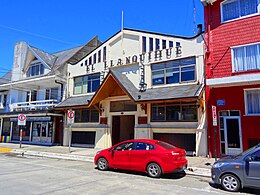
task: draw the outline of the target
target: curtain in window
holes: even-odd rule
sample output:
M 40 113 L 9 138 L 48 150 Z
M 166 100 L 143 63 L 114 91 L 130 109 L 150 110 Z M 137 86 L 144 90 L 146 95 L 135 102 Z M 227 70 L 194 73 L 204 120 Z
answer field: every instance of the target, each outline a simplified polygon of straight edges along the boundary
M 223 21 L 231 20 L 239 17 L 239 2 L 237 1 L 231 1 L 233 2 L 228 2 L 223 4 L 222 9 L 223 17 Z
M 246 49 L 246 62 L 247 70 L 254 70 L 258 68 L 257 65 L 257 58 L 259 58 L 259 56 L 257 54 L 258 50 L 257 52 L 257 45 L 250 45 L 252 46 L 247 46 Z
M 257 13 L 257 8 L 258 0 L 240 0 L 240 4 L 241 16 L 244 16 L 252 14 Z
M 245 52 L 244 54 L 244 49 L 243 47 L 241 48 L 237 48 L 233 49 L 234 59 L 234 68 L 235 72 L 244 71 L 246 70 L 246 68 L 244 64 Z
M 260 114 L 260 90 L 254 90 L 250 91 L 247 91 L 247 106 L 248 114 Z

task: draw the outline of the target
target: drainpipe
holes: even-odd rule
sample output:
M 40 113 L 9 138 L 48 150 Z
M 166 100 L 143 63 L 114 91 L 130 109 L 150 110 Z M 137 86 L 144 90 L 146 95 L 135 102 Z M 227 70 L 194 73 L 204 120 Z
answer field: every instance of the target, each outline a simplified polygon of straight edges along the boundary
M 61 86 L 61 94 L 60 101 L 62 101 L 63 97 L 63 92 L 64 84 L 56 80 L 55 79 L 55 83 L 62 85 Z

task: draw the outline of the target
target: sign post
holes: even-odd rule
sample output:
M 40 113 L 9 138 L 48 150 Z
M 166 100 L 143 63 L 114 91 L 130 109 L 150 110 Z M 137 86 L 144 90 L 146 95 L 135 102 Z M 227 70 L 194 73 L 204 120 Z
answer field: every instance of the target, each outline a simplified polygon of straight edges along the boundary
M 75 111 L 71 110 L 68 110 L 67 113 L 67 124 L 69 124 L 69 128 L 68 139 L 69 148 L 69 152 L 71 152 L 70 146 L 71 147 L 72 131 L 72 123 L 74 123 L 75 115 Z
M 212 116 L 214 131 L 214 150 L 215 162 L 217 159 L 217 145 L 216 147 L 217 143 L 216 139 L 217 131 L 217 117 L 216 106 L 212 106 Z
M 22 142 L 23 130 L 22 126 L 25 126 L 26 124 L 26 115 L 24 114 L 19 114 L 18 117 L 18 125 L 20 128 L 20 149 L 22 146 Z

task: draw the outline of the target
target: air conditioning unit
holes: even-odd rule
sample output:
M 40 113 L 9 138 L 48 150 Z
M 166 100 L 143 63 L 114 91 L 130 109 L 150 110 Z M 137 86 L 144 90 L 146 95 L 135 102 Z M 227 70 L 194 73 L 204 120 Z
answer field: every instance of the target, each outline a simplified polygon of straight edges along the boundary
M 201 0 L 201 1 L 205 7 L 206 6 L 209 4 L 211 4 L 211 5 L 216 1 L 218 0 Z

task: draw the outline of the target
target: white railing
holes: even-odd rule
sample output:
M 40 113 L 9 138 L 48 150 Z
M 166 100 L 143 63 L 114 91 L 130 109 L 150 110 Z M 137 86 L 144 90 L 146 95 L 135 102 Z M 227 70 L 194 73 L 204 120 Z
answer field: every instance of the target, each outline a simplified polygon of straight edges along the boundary
M 51 108 L 52 108 L 59 103 L 57 100 L 51 99 L 53 100 L 42 100 L 36 101 L 24 102 L 20 102 L 14 103 L 10 105 L 10 111 L 17 111 L 34 110 L 47 110 Z

